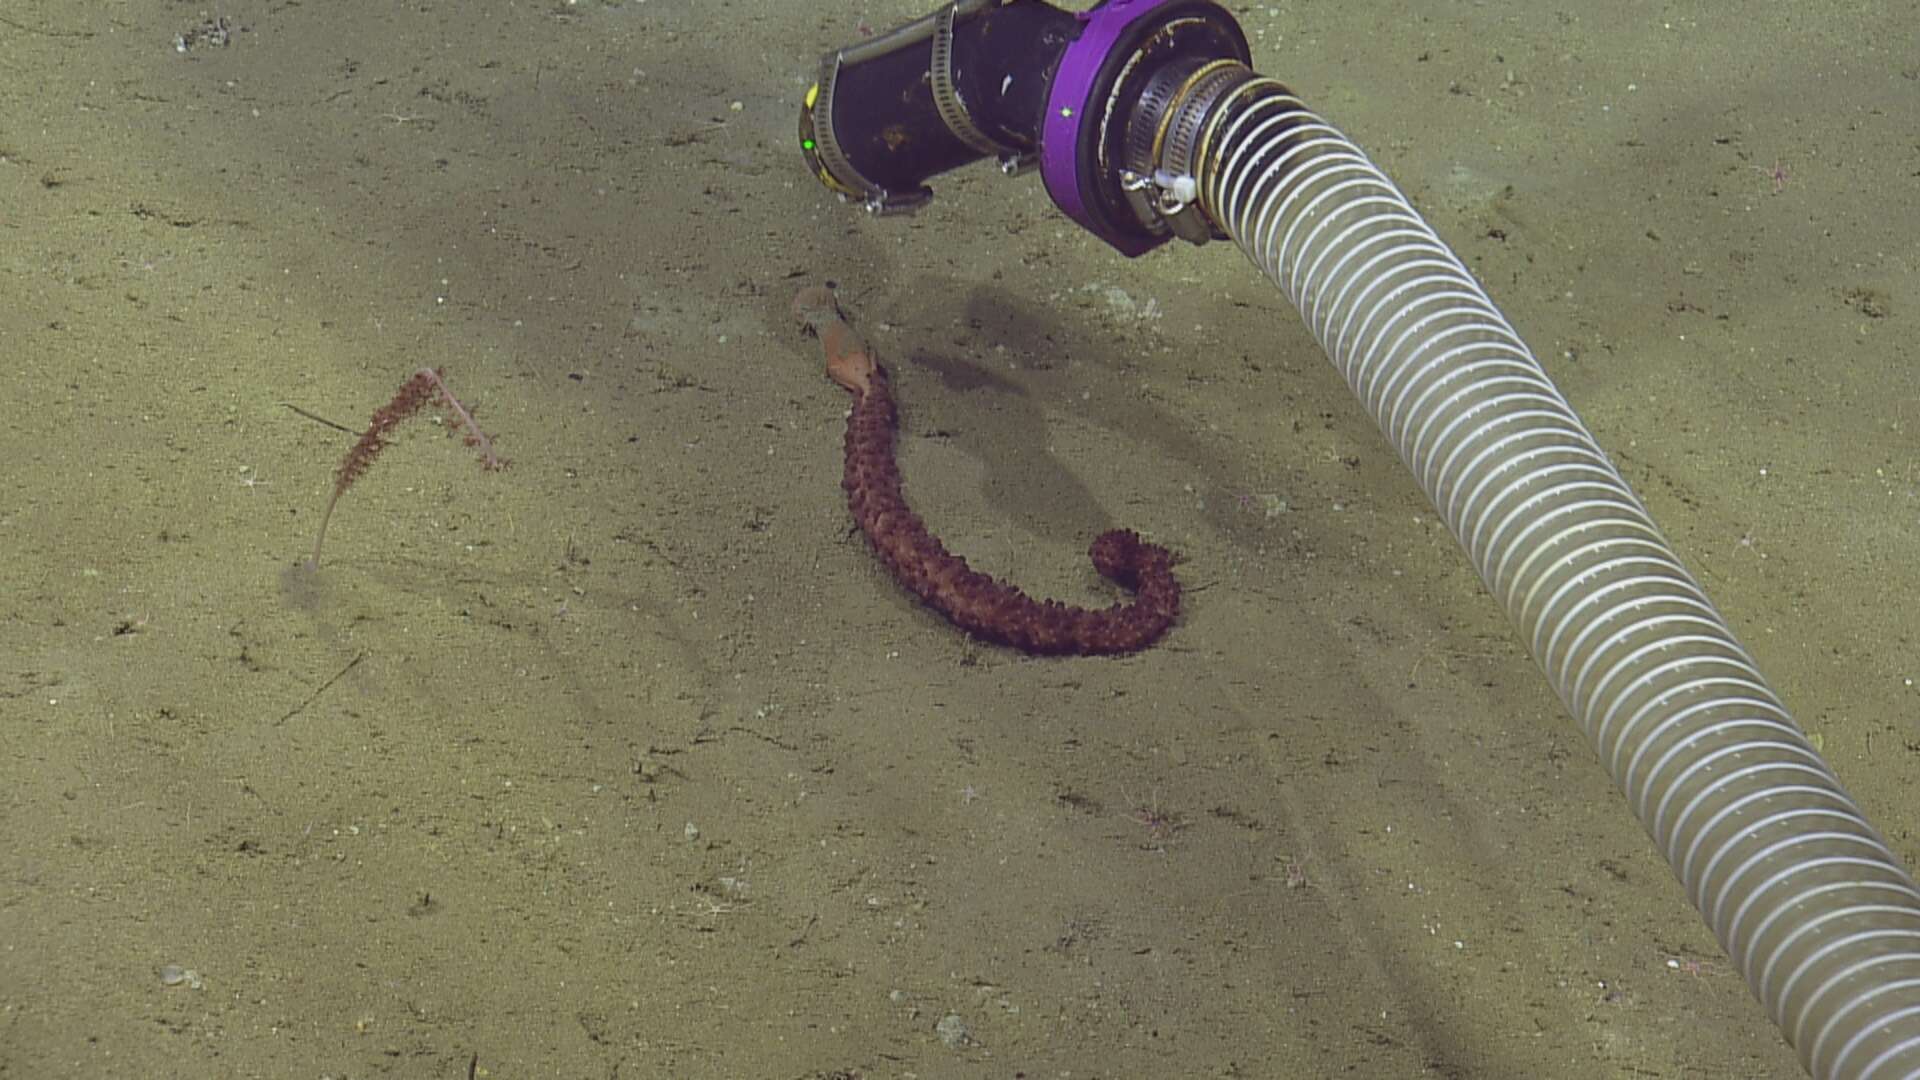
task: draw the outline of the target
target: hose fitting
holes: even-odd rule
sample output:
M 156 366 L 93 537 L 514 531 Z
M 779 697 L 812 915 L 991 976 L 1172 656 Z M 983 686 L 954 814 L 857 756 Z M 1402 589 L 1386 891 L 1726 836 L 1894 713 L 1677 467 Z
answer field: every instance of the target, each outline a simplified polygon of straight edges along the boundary
M 810 171 L 829 189 L 879 215 L 914 211 L 931 200 L 931 177 L 986 157 L 998 158 L 1003 173 L 1016 176 L 1039 163 L 1047 191 L 1063 212 L 1121 252 L 1135 257 L 1176 236 L 1197 243 L 1226 235 L 1195 211 L 1192 152 L 1208 104 L 1235 82 L 1252 77 L 1248 44 L 1234 17 L 1211 0 L 1109 0 L 1084 13 L 1063 12 L 1039 0 L 958 0 L 893 31 L 822 56 L 819 81 L 805 94 L 798 135 Z

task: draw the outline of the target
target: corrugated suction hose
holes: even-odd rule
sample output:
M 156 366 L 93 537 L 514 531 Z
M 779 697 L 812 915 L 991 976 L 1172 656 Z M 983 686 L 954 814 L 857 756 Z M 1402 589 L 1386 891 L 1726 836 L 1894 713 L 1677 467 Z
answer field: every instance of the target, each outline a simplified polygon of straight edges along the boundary
M 1197 154 L 1200 206 L 1289 297 L 1463 546 L 1717 937 L 1811 1073 L 1822 1078 L 1920 1077 L 1920 891 L 1806 738 L 1628 486 L 1519 337 L 1459 260 L 1361 151 L 1276 82 L 1254 77 L 1222 99 Z

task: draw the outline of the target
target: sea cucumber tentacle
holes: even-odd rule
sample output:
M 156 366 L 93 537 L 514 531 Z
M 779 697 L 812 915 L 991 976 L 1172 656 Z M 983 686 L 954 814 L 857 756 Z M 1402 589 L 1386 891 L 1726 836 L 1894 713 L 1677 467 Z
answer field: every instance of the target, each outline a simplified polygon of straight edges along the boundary
M 1037 654 L 1076 655 L 1129 653 L 1147 647 L 1165 633 L 1179 615 L 1180 587 L 1172 572 L 1173 554 L 1130 530 L 1110 530 L 1097 537 L 1088 552 L 1099 573 L 1135 593 L 1134 599 L 1097 610 L 1032 598 L 1018 588 L 972 569 L 964 558 L 948 551 L 907 504 L 893 453 L 897 414 L 886 373 L 863 338 L 844 320 L 829 289 L 814 286 L 802 290 L 792 304 L 797 319 L 824 342 L 829 376 L 855 396 L 847 424 L 843 483 L 852 515 L 883 564 L 903 586 L 971 635 Z

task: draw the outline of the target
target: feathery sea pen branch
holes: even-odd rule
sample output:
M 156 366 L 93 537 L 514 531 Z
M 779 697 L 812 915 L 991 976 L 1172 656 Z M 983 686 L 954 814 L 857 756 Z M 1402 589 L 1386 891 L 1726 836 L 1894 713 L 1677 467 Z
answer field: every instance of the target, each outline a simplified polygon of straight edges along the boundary
M 317 569 L 329 523 L 341 495 L 366 471 L 389 442 L 393 429 L 429 405 L 437 406 L 445 412 L 450 426 L 461 433 L 466 444 L 480 453 L 482 469 L 490 471 L 503 469 L 509 463 L 495 452 L 491 438 L 479 427 L 472 414 L 448 388 L 439 369 L 422 367 L 403 383 L 390 402 L 375 411 L 369 426 L 336 469 L 334 487 L 323 514 L 308 569 Z

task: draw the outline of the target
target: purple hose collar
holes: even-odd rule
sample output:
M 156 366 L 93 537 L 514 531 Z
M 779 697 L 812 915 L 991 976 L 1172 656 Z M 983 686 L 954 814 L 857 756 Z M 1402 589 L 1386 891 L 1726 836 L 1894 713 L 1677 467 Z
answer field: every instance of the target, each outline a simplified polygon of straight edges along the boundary
M 1089 112 L 1089 99 L 1101 66 L 1129 26 L 1175 0 L 1111 0 L 1075 17 L 1086 26 L 1079 38 L 1067 47 L 1051 86 L 1041 140 L 1042 179 L 1053 201 L 1069 217 L 1131 258 L 1158 245 L 1149 239 L 1114 238 L 1098 227 L 1086 210 L 1081 188 L 1077 153 L 1082 123 L 1096 119 Z

